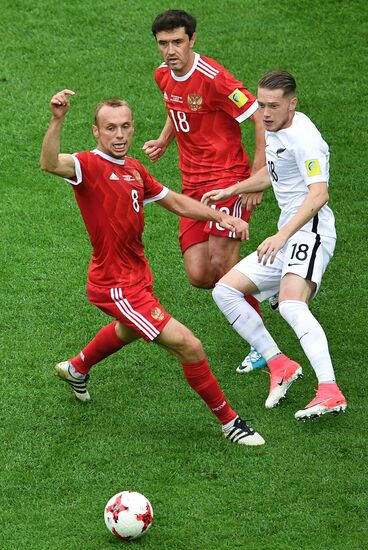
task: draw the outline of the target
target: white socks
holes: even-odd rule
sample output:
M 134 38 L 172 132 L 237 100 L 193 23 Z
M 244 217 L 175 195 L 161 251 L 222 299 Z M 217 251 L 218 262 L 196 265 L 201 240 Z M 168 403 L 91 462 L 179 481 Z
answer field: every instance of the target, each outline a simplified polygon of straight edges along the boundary
M 268 361 L 277 354 L 281 353 L 276 343 L 265 327 L 262 319 L 258 314 L 246 301 L 243 293 L 227 285 L 221 283 L 217 283 L 212 293 L 214 300 L 219 308 L 228 320 L 234 330 L 263 356 L 266 361 Z
M 308 305 L 303 302 L 295 300 L 287 300 L 280 302 L 279 307 L 280 315 L 284 318 L 294 331 L 298 337 L 301 345 L 316 374 L 319 383 L 323 383 L 335 381 L 335 377 L 326 336 L 322 327 L 310 311 Z

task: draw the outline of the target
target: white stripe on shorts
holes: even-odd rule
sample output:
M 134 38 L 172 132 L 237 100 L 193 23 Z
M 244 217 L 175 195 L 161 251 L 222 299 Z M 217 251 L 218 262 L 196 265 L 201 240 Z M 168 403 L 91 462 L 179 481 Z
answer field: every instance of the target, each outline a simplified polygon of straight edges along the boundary
M 143 315 L 133 309 L 133 308 L 127 299 L 123 297 L 122 290 L 121 288 L 112 288 L 110 291 L 111 297 L 120 311 L 124 314 L 124 316 L 128 319 L 142 332 L 151 340 L 155 339 L 160 333 Z
M 232 214 L 231 215 L 238 218 L 241 218 L 242 212 L 242 198 L 243 197 L 239 196 L 234 205 Z M 236 233 L 232 231 L 229 231 L 229 237 L 232 238 L 237 238 L 236 235 Z

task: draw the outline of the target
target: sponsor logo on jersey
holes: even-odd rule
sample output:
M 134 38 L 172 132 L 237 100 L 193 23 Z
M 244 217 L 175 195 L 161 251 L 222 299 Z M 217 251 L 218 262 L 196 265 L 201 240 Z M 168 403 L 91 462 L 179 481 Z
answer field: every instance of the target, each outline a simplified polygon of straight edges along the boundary
M 183 100 L 181 96 L 176 96 L 178 95 L 171 94 L 170 100 L 173 102 L 182 103 L 183 103 Z
M 282 153 L 287 150 L 285 149 L 287 148 L 280 148 L 276 151 L 276 155 L 279 159 L 280 158 Z
M 321 171 L 318 159 L 313 159 L 305 161 L 305 164 L 308 176 L 313 176 L 320 175 Z
M 247 96 L 242 92 L 238 89 L 236 89 L 227 97 L 239 108 L 240 108 L 244 106 L 248 100 Z
M 130 181 L 128 182 L 135 181 L 135 178 L 131 175 L 129 174 L 125 175 L 125 173 L 122 177 L 124 181 Z
M 151 314 L 152 318 L 156 320 L 161 321 L 164 319 L 164 314 L 160 308 L 158 307 L 156 307 L 152 309 Z
M 187 98 L 187 102 L 190 110 L 194 111 L 198 111 L 203 103 L 203 99 L 200 95 L 196 93 L 191 93 L 193 94 L 188 94 Z
M 119 180 L 119 176 L 118 176 L 113 172 L 112 172 L 109 178 L 111 180 Z

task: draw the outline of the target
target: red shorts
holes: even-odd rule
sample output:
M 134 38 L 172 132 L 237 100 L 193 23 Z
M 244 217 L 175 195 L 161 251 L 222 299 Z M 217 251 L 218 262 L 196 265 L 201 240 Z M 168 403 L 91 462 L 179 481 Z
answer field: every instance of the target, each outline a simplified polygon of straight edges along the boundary
M 134 289 L 134 292 L 120 288 L 115 288 L 99 287 L 89 284 L 87 286 L 87 293 L 89 301 L 100 309 L 105 313 L 116 319 L 142 336 L 146 341 L 150 342 L 159 336 L 160 333 L 171 318 L 149 288 Z
M 210 234 L 226 238 L 237 238 L 234 233 L 221 227 L 218 223 L 210 221 L 199 221 L 181 217 L 179 221 L 179 241 L 182 254 L 190 247 L 199 243 L 208 241 Z M 241 203 L 241 198 L 239 195 L 217 203 L 213 205 L 213 207 L 235 217 L 248 221 L 251 215 L 252 211 L 249 212 L 242 208 Z M 186 191 L 185 195 L 189 196 L 197 200 L 201 200 L 202 196 L 206 191 L 214 189 L 214 186 L 204 186 L 199 189 Z M 227 184 L 227 188 L 231 185 Z

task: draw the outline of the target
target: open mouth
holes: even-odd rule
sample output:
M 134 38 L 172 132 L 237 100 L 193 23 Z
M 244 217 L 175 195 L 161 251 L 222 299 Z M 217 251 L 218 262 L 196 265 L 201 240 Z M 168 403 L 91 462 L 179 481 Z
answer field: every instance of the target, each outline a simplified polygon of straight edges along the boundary
M 112 145 L 112 146 L 115 151 L 123 151 L 125 149 L 126 145 L 127 144 L 121 143 L 116 143 Z

